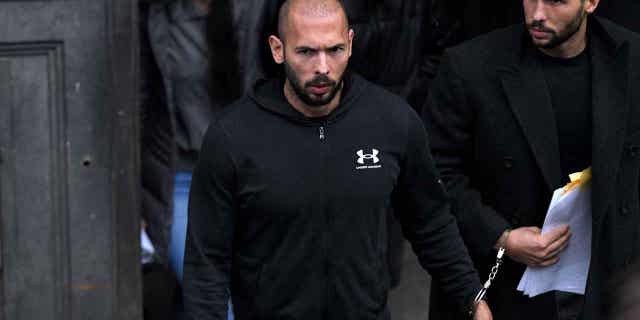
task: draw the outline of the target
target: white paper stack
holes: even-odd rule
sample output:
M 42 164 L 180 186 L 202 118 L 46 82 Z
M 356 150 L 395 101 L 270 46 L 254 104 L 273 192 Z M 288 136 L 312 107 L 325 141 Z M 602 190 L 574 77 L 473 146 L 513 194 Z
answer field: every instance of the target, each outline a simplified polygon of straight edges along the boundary
M 554 290 L 584 295 L 591 254 L 592 216 L 591 204 L 590 169 L 584 171 L 582 183 L 578 182 L 576 187 L 567 192 L 566 187 L 555 190 L 542 229 L 542 234 L 559 226 L 569 224 L 571 235 L 568 246 L 559 256 L 559 261 L 554 265 L 543 268 L 536 268 L 528 267 L 522 277 L 517 289 L 529 297 L 533 297 Z

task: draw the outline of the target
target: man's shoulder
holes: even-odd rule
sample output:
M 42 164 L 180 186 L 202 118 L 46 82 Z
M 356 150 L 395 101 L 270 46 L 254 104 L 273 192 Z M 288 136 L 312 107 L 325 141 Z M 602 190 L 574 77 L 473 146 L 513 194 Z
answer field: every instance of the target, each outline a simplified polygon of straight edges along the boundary
M 629 48 L 629 59 L 634 61 L 640 59 L 640 34 L 632 31 L 605 18 L 598 17 L 597 22 L 605 32 L 609 39 L 613 40 L 613 45 L 618 46 L 622 44 L 627 44 Z
M 622 42 L 627 41 L 634 44 L 636 47 L 640 42 L 640 34 L 630 30 L 607 19 L 601 17 L 597 17 L 597 21 L 605 30 L 610 36 L 618 42 Z
M 406 104 L 405 100 L 397 94 L 390 91 L 384 87 L 380 85 L 366 79 L 362 76 L 356 73 L 352 73 L 352 77 L 354 80 L 354 82 L 359 82 L 359 86 L 363 92 L 361 95 L 364 99 L 382 102 L 386 102 L 380 104 L 390 104 L 388 103 L 397 104 Z
M 364 91 L 357 103 L 360 104 L 357 108 L 358 109 L 357 116 L 362 117 L 368 122 L 375 126 L 383 126 L 386 132 L 393 136 L 394 133 L 405 134 L 408 127 L 416 125 L 416 122 L 421 122 L 419 115 L 417 113 L 402 96 L 392 92 L 384 87 L 360 77 L 359 81 L 365 82 Z
M 366 112 L 370 113 L 373 112 L 387 116 L 394 115 L 401 115 L 412 110 L 407 101 L 399 95 L 390 91 L 384 87 L 368 80 L 361 76 L 354 74 L 354 80 L 361 82 L 363 92 L 358 103 L 364 104 L 366 108 Z
M 254 101 L 247 95 L 244 95 L 230 104 L 215 112 L 214 116 L 210 123 L 209 128 L 211 130 L 223 131 L 228 134 L 239 129 L 255 115 L 251 115 L 257 108 Z

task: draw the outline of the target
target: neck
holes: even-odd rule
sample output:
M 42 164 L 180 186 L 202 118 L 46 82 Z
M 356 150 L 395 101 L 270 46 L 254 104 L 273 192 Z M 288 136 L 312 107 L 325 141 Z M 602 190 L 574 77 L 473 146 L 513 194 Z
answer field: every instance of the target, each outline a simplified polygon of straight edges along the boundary
M 549 56 L 558 58 L 562 58 L 566 59 L 576 57 L 585 50 L 587 43 L 587 20 L 589 19 L 584 19 L 577 32 L 576 32 L 569 38 L 564 42 L 556 47 L 547 49 L 543 48 L 539 48 L 540 51 Z
M 298 96 L 295 92 L 291 84 L 287 78 L 284 87 L 284 93 L 287 100 L 292 107 L 307 117 L 312 118 L 323 117 L 329 115 L 332 111 L 336 109 L 340 102 L 342 90 L 342 86 L 333 99 L 328 104 L 320 106 L 310 106 L 303 102 Z

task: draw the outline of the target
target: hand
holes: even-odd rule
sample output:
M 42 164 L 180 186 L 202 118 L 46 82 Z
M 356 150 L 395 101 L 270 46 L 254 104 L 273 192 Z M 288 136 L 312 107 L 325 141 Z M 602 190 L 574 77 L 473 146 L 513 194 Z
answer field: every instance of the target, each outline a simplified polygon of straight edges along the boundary
M 492 320 L 492 314 L 488 305 L 485 300 L 481 300 L 476 307 L 475 313 L 474 316 L 474 320 Z
M 512 230 L 509 234 L 505 242 L 506 255 L 516 261 L 524 264 L 530 267 L 546 267 L 557 263 L 559 259 L 559 253 L 563 251 L 567 246 L 571 235 L 568 225 L 563 225 L 551 230 L 543 235 L 538 227 L 524 227 Z

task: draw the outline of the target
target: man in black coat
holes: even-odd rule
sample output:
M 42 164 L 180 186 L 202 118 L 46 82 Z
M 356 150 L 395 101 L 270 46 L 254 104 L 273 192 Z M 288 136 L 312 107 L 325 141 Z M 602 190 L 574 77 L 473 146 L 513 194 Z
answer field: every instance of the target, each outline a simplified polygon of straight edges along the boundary
M 476 265 L 484 276 L 494 263 L 496 248 L 505 246 L 507 258 L 488 294 L 489 303 L 496 319 L 602 319 L 605 311 L 605 288 L 608 275 L 628 268 L 640 250 L 640 207 L 638 182 L 640 167 L 640 91 L 636 89 L 640 75 L 640 38 L 635 34 L 606 20 L 592 17 L 599 0 L 567 0 L 563 1 L 523 0 L 526 25 L 517 25 L 485 35 L 447 51 L 424 110 L 424 117 L 431 137 L 433 153 L 450 195 L 461 231 Z M 563 248 L 571 244 L 570 229 L 563 227 L 543 236 L 540 231 L 553 191 L 568 182 L 567 174 L 592 166 L 593 175 L 591 260 L 585 295 L 552 292 L 529 299 L 516 290 L 526 266 L 543 267 L 556 263 Z M 439 302 L 431 317 L 436 319 L 445 305 Z

